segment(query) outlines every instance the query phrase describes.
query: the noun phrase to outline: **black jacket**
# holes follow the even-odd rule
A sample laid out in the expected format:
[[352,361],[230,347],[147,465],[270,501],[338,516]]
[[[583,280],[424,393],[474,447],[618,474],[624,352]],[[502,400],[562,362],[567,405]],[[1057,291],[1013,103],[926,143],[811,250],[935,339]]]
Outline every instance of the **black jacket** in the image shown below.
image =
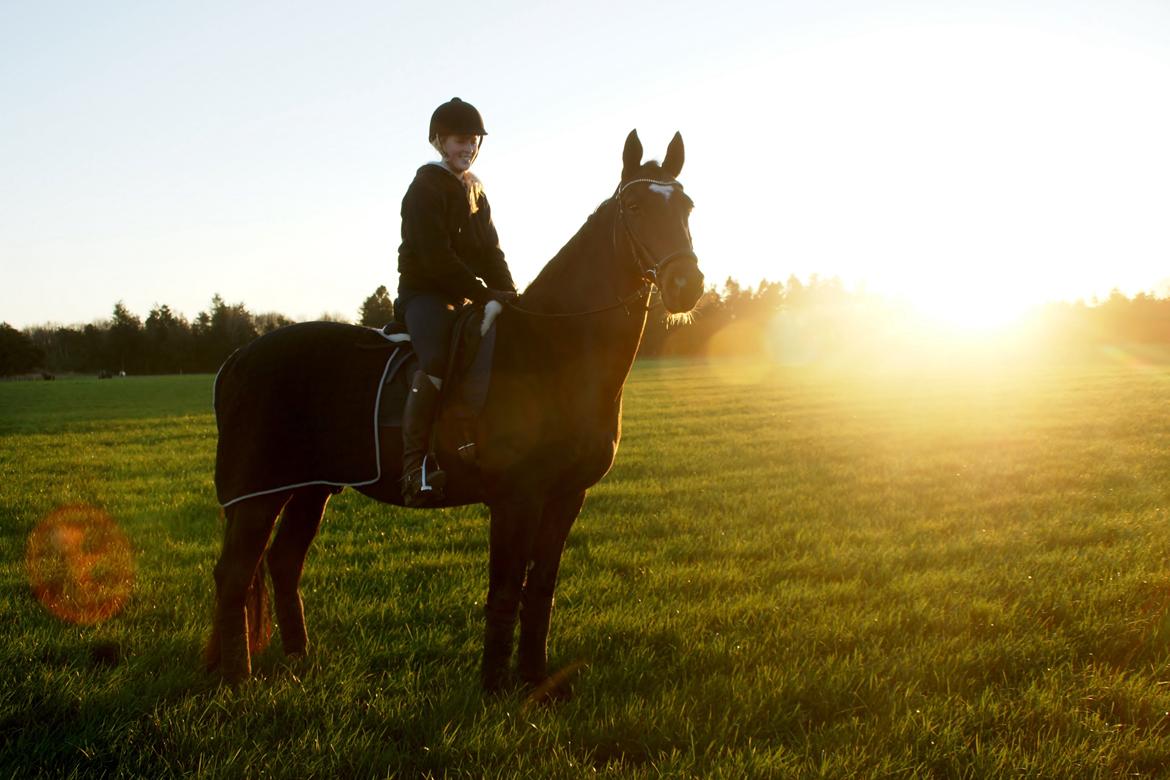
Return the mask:
[[486,299],[487,288],[514,291],[515,286],[499,243],[486,197],[481,192],[477,202],[477,212],[471,215],[467,193],[462,182],[452,173],[436,164],[428,164],[419,168],[402,202],[402,243],[398,250],[399,291],[439,293],[459,302],[465,298],[480,302]]

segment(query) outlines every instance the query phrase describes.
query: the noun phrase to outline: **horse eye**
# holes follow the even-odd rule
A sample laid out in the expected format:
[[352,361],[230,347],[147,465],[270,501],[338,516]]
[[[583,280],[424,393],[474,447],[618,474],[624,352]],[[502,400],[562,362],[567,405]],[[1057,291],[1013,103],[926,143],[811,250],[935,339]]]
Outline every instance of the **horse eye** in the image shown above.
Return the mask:
[[627,207],[631,212],[636,212],[640,210],[640,205],[635,202],[630,202]]

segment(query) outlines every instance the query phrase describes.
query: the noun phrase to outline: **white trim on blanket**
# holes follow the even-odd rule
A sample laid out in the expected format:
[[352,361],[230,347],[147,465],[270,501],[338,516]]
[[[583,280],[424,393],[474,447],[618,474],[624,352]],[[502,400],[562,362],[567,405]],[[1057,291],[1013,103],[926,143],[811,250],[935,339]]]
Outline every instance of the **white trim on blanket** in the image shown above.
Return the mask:
[[[396,346],[388,358],[379,382],[376,396],[373,420],[375,457],[376,465],[376,476],[370,480],[357,482],[324,480],[314,480],[300,483],[284,485],[243,495],[221,505],[225,509],[243,500],[308,486],[317,485],[336,487],[358,487],[376,483],[381,480],[382,473],[380,453],[380,431],[379,420],[380,408],[385,380],[393,362],[402,347]],[[213,389],[213,409],[214,407],[214,387]],[[218,371],[216,381],[218,384]]]

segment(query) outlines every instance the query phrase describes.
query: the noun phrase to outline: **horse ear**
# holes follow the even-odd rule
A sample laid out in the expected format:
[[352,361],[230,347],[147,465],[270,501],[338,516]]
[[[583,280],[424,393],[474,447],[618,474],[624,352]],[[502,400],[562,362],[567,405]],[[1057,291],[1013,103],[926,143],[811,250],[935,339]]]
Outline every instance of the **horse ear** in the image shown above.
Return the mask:
[[663,170],[669,174],[672,178],[677,178],[682,168],[684,161],[684,144],[680,133],[676,132],[668,146],[666,156],[662,165]]
[[623,153],[623,163],[622,180],[627,179],[641,166],[643,151],[642,145],[637,135],[636,128],[627,137]]

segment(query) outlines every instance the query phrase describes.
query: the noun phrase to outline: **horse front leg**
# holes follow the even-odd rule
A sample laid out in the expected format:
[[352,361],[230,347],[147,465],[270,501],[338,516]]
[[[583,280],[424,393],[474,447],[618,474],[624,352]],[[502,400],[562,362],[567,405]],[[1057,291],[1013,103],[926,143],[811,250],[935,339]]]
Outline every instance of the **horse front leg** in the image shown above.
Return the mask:
[[521,679],[530,686],[539,686],[547,679],[547,644],[559,566],[567,536],[584,502],[585,492],[577,493],[554,497],[545,504],[532,553],[532,564],[528,572],[521,599],[520,617],[520,635],[518,651],[518,672]]
[[508,685],[508,670],[512,654],[514,633],[529,559],[541,512],[540,500],[522,499],[518,500],[492,502],[489,547],[489,573],[488,594],[485,605],[485,627],[484,648],[481,671],[481,683],[486,692],[497,693]]

